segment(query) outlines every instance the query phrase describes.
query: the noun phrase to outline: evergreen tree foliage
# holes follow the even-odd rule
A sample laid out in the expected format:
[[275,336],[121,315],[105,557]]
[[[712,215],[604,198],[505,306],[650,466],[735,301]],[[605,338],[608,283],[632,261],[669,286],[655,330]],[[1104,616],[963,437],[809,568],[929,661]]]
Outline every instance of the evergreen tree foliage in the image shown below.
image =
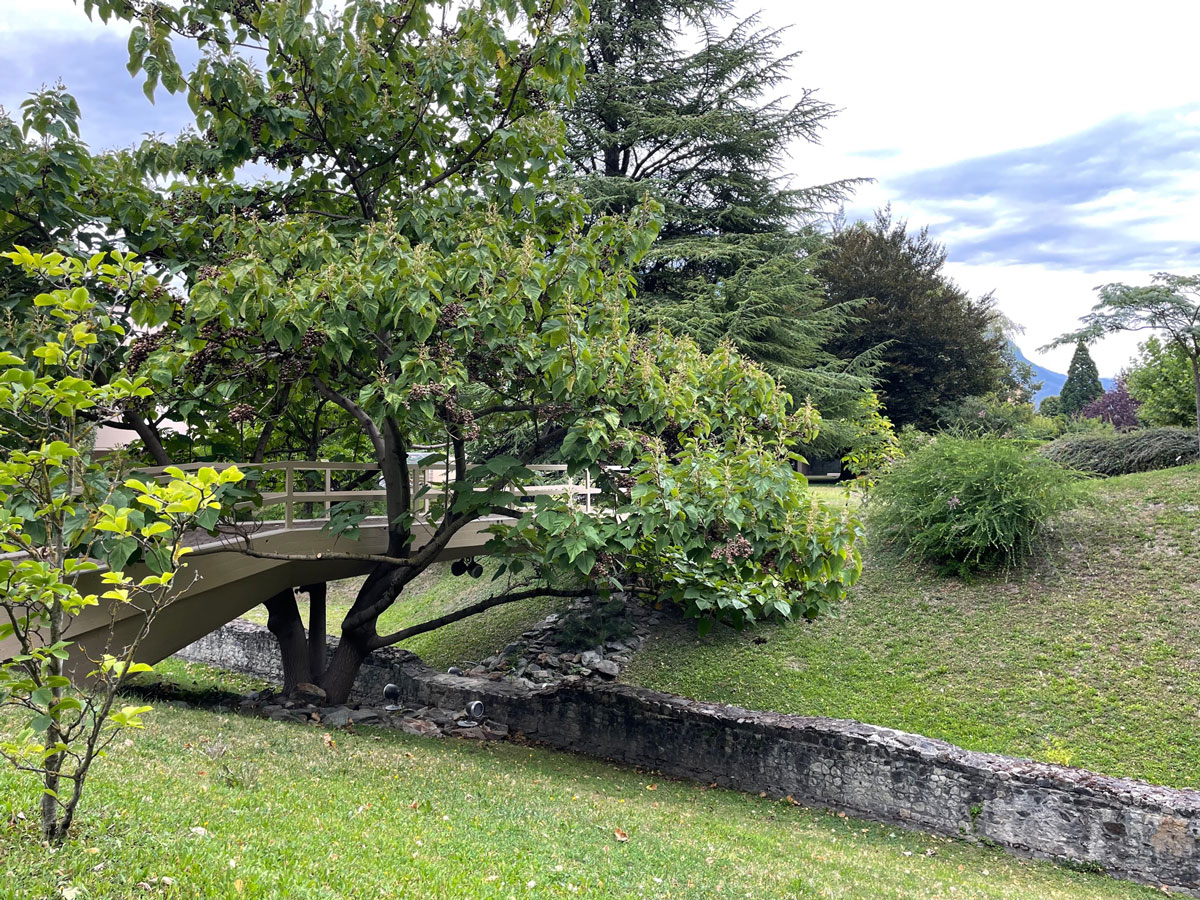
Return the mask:
[[1081,413],[1085,407],[1104,393],[1096,366],[1082,340],[1077,343],[1068,371],[1067,379],[1060,394],[1060,409],[1064,415],[1076,415]]
[[834,232],[816,270],[825,285],[829,304],[835,307],[859,301],[864,303],[831,347],[844,358],[854,359],[881,347],[880,391],[888,417],[898,425],[913,424],[927,429],[936,425],[938,410],[966,397],[1011,392],[1017,382],[1009,342],[991,294],[973,299],[945,274],[946,248],[929,237],[927,227],[910,234],[905,220],[893,221],[890,210],[881,210],[872,223],[859,222]]
[[649,192],[664,206],[664,224],[658,241],[641,265],[634,321],[643,330],[659,324],[676,333],[688,333],[710,348],[725,339],[769,369],[799,401],[810,395],[826,415],[847,414],[871,383],[865,359],[849,366],[825,350],[830,339],[843,327],[853,304],[826,306],[812,271],[824,238],[807,224],[825,206],[846,196],[850,182],[798,189],[786,185],[778,174],[789,143],[798,140],[814,142],[835,110],[806,90],[794,103],[779,99],[795,56],[779,54],[780,32],[762,28],[756,16],[734,21],[732,0],[600,0],[592,4],[586,61],[587,80],[572,108],[565,110],[570,167],[596,213],[627,213]]

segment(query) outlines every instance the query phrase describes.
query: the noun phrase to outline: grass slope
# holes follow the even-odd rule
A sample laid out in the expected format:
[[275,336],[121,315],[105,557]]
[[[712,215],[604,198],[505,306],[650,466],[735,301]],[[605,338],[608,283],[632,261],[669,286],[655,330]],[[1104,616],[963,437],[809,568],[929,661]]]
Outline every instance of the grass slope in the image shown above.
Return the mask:
[[666,631],[637,656],[625,679],[686,696],[756,708],[854,719],[942,738],[968,748],[1025,756],[1178,786],[1200,786],[1200,504],[1200,467],[1188,467],[1093,482],[1094,503],[1067,516],[1059,528],[1061,544],[1035,573],[1019,577],[963,583],[873,552],[851,597],[835,614],[811,624],[772,627],[742,634],[718,630],[703,640],[688,625]]
[[74,837],[62,850],[49,851],[37,841],[31,785],[0,767],[0,898],[313,898],[635,898],[1003,898],[1080,900],[1161,896],[1152,890],[1007,856],[1003,853],[689,783],[671,781],[581,758],[515,745],[424,739],[366,729],[326,737],[320,729],[164,706],[148,717],[149,729],[99,763]]
[[[417,654],[430,664],[439,668],[466,661],[478,661],[504,647],[510,640],[562,606],[564,601],[557,599],[533,599],[494,608],[474,617],[410,639],[398,645]],[[449,564],[436,564],[416,579],[406,590],[398,602],[380,617],[378,629],[381,634],[420,623],[485,598],[503,585],[492,582],[496,564],[482,559],[485,571],[481,579],[451,575]],[[330,634],[339,635],[341,623],[353,603],[363,578],[331,582],[327,603],[327,629]],[[242,617],[265,626],[267,619],[265,608],[259,605]],[[302,597],[299,609],[307,621],[307,600]]]

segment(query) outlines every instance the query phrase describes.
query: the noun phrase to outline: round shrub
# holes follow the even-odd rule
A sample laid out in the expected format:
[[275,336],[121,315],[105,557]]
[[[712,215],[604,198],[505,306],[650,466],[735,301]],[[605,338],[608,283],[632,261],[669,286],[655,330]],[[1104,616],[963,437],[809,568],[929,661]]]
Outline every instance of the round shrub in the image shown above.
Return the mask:
[[1051,516],[1075,503],[1080,496],[1079,477],[1019,442],[989,437],[973,438],[943,435],[917,451],[882,480],[869,501],[870,531],[885,542],[902,548],[906,554],[935,563],[945,571],[967,574],[973,571],[1012,567],[1030,557]]
[[1194,462],[1199,458],[1197,433],[1193,430],[1171,427],[1164,427],[1116,434],[1097,433],[1066,435],[1044,446],[1041,451],[1045,457],[1063,466],[1091,474],[1110,476],[1161,469]]

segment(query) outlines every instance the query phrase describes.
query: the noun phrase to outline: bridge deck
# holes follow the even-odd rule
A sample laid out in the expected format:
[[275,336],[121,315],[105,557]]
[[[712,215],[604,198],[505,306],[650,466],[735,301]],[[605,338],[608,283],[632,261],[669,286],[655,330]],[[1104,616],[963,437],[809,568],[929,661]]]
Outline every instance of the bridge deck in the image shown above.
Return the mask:
[[[329,552],[380,554],[387,550],[386,518],[371,515],[360,522],[356,536],[334,535],[325,529],[329,519],[305,517],[319,511],[327,514],[340,502],[378,503],[386,496],[382,488],[340,489],[333,481],[334,472],[370,477],[378,468],[363,464],[302,461],[247,467],[282,473],[283,491],[263,492],[261,510],[283,507],[283,518],[250,523],[243,536],[226,535],[215,537],[198,531],[196,540],[187,542],[197,551],[186,557],[187,567],[179,572],[179,593],[157,616],[138,653],[138,661],[156,663],[289,587],[365,575],[373,565],[368,561],[319,559],[301,561],[262,559],[240,552],[247,544],[256,551],[314,556]],[[136,606],[105,602],[86,610],[73,621],[66,635],[90,660],[125,646],[143,625],[144,613]],[[451,560],[480,554],[491,536],[486,529],[510,518],[500,516],[480,518],[459,529],[437,559]],[[412,467],[413,494],[425,510],[445,486],[445,466]],[[545,493],[575,494],[589,510],[596,490],[586,478],[580,484],[570,480],[520,487],[522,498]],[[296,490],[299,472],[316,472],[324,474],[324,490]],[[429,540],[436,525],[419,515],[412,550],[418,550]],[[565,476],[565,466],[530,466],[536,472]],[[0,643],[0,658],[18,652],[13,639]],[[97,585],[80,585],[85,592],[100,592]],[[163,478],[162,469],[150,469],[144,473]],[[140,577],[136,567],[129,568],[131,577]],[[179,468],[196,470],[199,464]]]

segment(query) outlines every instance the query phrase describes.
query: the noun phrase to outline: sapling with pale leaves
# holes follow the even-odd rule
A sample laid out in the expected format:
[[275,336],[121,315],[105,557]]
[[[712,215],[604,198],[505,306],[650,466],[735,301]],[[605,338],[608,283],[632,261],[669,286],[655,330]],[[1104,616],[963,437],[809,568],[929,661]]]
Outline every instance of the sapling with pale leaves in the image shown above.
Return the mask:
[[[161,481],[123,477],[116,464],[89,451],[99,424],[117,415],[124,404],[147,401],[151,393],[143,378],[117,377],[100,384],[92,376],[111,369],[102,360],[123,351],[123,329],[92,301],[89,284],[121,296],[139,288],[140,266],[129,254],[98,254],[86,261],[19,248],[3,255],[31,280],[45,282],[47,290],[22,302],[8,319],[0,357],[0,620],[0,755],[41,782],[41,824],[44,839],[58,845],[68,836],[92,764],[123,729],[140,727],[147,705],[121,705],[121,691],[131,676],[150,667],[134,660],[155,616],[180,588],[187,533],[217,516],[222,489],[242,478],[237,469],[203,469],[192,476],[171,468]],[[69,639],[73,619],[104,601],[115,626],[118,614],[136,606],[141,624],[132,634],[86,653]]]

